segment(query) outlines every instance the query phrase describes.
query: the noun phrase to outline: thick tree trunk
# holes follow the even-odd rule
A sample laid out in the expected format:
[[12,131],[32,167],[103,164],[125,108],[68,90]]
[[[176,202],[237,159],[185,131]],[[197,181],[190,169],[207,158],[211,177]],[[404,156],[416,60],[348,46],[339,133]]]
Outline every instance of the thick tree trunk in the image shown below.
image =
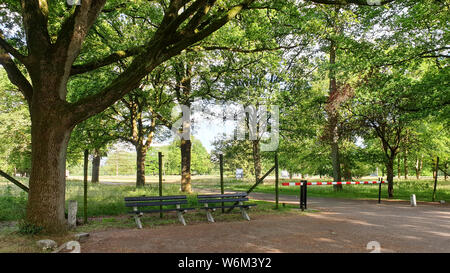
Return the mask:
[[27,207],[26,220],[28,223],[43,228],[45,232],[55,233],[67,231],[67,222],[65,218],[65,192],[66,180],[65,176],[66,162],[66,153],[71,131],[73,127],[69,125],[67,120],[64,120],[64,116],[53,110],[51,106],[46,105],[46,109],[42,109],[34,110],[32,114],[32,127],[31,131],[32,139],[32,165],[29,183],[29,191]]
[[391,158],[387,160],[386,165],[387,174],[388,188],[388,196],[389,198],[393,198],[394,197],[393,192],[393,187],[394,169],[394,158]]
[[[336,76],[333,66],[336,62],[336,57],[337,45],[335,41],[331,39],[330,52],[330,60],[329,60],[331,67],[329,73],[329,89],[330,99],[329,104],[331,104],[328,110],[329,120],[329,131],[331,143],[331,158],[333,170],[333,181],[341,181],[340,161],[339,146],[338,119],[338,114],[339,102],[335,100],[337,99],[338,91]],[[337,191],[342,191],[342,185],[334,185],[333,188]]]
[[262,171],[261,162],[261,158],[259,146],[259,140],[252,140],[252,152],[254,165],[255,177],[255,181],[258,182],[261,176],[261,169]]
[[91,182],[94,183],[98,183],[99,181],[100,163],[101,158],[100,153],[97,149],[95,149],[93,154],[92,169],[92,173]]
[[147,150],[143,145],[140,145],[136,146],[137,157],[136,162],[137,166],[136,180],[136,187],[143,187],[145,184],[145,162]]
[[[333,181],[341,182],[340,162],[339,147],[338,143],[337,138],[333,138],[333,140],[331,144],[331,156],[333,171]],[[333,188],[337,191],[343,190],[342,189],[342,185],[334,185]]]
[[181,153],[181,188],[182,192],[192,193],[191,182],[191,140],[187,140],[181,139],[181,145],[180,143]]

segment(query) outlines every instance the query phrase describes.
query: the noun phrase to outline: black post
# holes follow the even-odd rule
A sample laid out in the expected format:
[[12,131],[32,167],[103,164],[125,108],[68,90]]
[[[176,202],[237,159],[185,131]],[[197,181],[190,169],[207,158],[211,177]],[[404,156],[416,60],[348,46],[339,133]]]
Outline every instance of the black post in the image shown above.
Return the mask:
[[[159,175],[159,195],[161,198],[162,194],[162,158],[163,156],[161,152],[158,152],[158,157]],[[160,218],[164,217],[163,216],[162,211],[162,206],[160,206]]]
[[280,208],[279,207],[279,172],[278,159],[278,155],[276,151],[275,153],[275,181],[276,199],[276,209]]
[[300,185],[300,208],[303,212],[306,208],[307,210],[307,181],[305,180],[301,180]]
[[307,207],[307,181],[304,181],[304,208],[306,211]]
[[88,217],[87,216],[87,189],[88,171],[88,161],[89,151],[86,149],[84,152],[84,224],[88,223],[87,222]]
[[304,210],[303,205],[303,193],[304,189],[303,184],[304,183],[300,182],[300,186],[299,201],[299,206],[302,211]]
[[381,202],[381,190],[382,182],[382,178],[378,178],[379,184],[379,189],[378,204],[382,203]]
[[[220,180],[221,194],[224,194],[224,189],[223,172],[223,154],[219,154],[220,168]],[[223,202],[222,204],[222,213],[226,212],[225,211],[225,208],[223,208],[224,204]]]
[[438,176],[439,166],[439,157],[436,158],[435,173],[435,177],[433,193],[432,200],[434,202],[436,198],[436,192]]

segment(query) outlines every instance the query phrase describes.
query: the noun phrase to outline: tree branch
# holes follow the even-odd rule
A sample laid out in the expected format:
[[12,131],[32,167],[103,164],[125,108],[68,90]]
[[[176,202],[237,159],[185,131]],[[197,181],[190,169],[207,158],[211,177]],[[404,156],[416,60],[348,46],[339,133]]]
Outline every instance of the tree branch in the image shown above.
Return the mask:
[[9,55],[4,50],[0,48],[0,63],[6,71],[9,79],[13,84],[17,86],[27,101],[30,107],[33,94],[33,87],[18,68]]
[[21,62],[22,64],[26,64],[27,62],[27,57],[23,55],[13,47],[5,40],[4,39],[2,31],[0,29],[0,47],[2,47],[5,51],[9,53],[15,58]]
[[311,2],[322,4],[340,5],[353,4],[367,6],[377,6],[384,5],[391,2],[396,1],[394,0],[308,0]]
[[[91,116],[102,111],[129,92],[139,86],[141,79],[151,72],[155,68],[162,63],[174,56],[179,54],[183,50],[195,43],[205,38],[234,18],[244,9],[255,0],[245,0],[239,5],[233,6],[222,16],[218,19],[212,22],[204,29],[193,35],[179,37],[182,38],[171,47],[167,42],[167,38],[172,36],[176,33],[170,32],[165,32],[164,29],[158,29],[152,39],[145,45],[145,51],[137,56],[126,70],[107,86],[102,90],[96,94],[82,99],[74,103],[68,104],[72,115],[73,122],[76,123],[86,119]],[[170,5],[168,13],[166,13],[162,21],[168,23],[172,22],[178,16],[179,5],[187,0],[173,0]],[[162,27],[167,24],[161,23]]]
[[83,64],[73,65],[71,71],[70,75],[75,75],[84,73],[95,70],[102,67],[109,65],[126,58],[137,55],[143,52],[144,46],[139,47],[131,48],[124,51],[117,51],[106,57],[105,58],[93,61]]
[[23,22],[27,39],[27,44],[29,55],[38,56],[43,56],[51,44],[50,37],[48,31],[48,4],[46,0],[21,0]]

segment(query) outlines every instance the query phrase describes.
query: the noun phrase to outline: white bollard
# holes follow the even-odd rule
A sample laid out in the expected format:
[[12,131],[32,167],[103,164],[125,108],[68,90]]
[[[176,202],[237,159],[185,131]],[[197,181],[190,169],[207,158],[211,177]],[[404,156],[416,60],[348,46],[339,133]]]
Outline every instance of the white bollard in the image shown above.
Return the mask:
[[411,196],[410,203],[411,201],[411,206],[414,207],[418,206],[417,205],[416,202],[416,198],[415,194],[412,194]]
[[72,229],[76,227],[77,205],[77,201],[73,200],[70,200],[68,204],[68,223],[69,229]]

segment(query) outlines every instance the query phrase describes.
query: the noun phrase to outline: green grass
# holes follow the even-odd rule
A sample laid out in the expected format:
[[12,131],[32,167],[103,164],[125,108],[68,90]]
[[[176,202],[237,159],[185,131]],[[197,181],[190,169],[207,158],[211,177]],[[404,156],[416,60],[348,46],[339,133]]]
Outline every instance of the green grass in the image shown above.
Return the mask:
[[[124,196],[157,196],[159,191],[156,184],[137,189],[133,186],[111,185],[95,185],[89,184],[88,191],[88,212],[89,220],[87,224],[80,225],[75,229],[64,235],[26,234],[19,234],[20,221],[25,214],[27,194],[13,185],[0,180],[0,253],[9,252],[46,252],[36,247],[36,241],[47,238],[54,240],[60,245],[73,239],[73,234],[81,232],[89,232],[114,228],[118,229],[137,228],[132,215],[127,213],[131,210],[124,205]],[[258,215],[277,214],[305,214],[297,210],[292,210],[296,205],[281,206],[277,211],[273,203],[261,201],[250,201],[258,205],[253,207],[249,211],[250,218]],[[181,225],[175,213],[164,213],[161,219],[159,213],[145,214],[141,219],[144,228],[151,228],[163,225]],[[79,181],[67,181],[66,200],[78,200],[78,218],[83,219],[83,183]],[[237,208],[230,213],[221,214],[220,209],[213,213],[216,222],[237,221],[245,221]],[[188,225],[207,222],[206,215],[203,210],[188,211],[184,216]],[[181,194],[178,183],[166,183],[163,189],[163,195],[174,195]],[[188,198],[188,207],[200,207],[196,200],[196,194],[190,194]],[[22,183],[27,184],[26,180],[21,179]]]
[[[124,215],[130,210],[124,206],[124,196],[158,196],[158,184],[149,182],[144,188],[136,189],[133,182],[128,185],[112,185],[100,184],[94,185],[89,182],[88,191],[88,217],[111,216]],[[26,206],[27,194],[13,184],[0,179],[0,221],[16,221],[23,218]],[[359,199],[378,199],[378,185],[344,185],[342,191],[337,192],[333,190],[332,186],[308,186],[308,196]],[[411,194],[416,194],[417,201],[431,201],[434,181],[430,180],[401,180],[394,182],[394,199],[409,200]],[[84,209],[83,204],[83,182],[76,180],[67,180],[66,200],[78,200],[78,216],[82,218]],[[243,180],[225,179],[225,190],[246,191],[255,183],[250,180]],[[219,189],[219,180],[209,177],[193,177],[193,188]],[[450,203],[450,181],[439,180],[436,195],[436,200],[445,200]],[[163,190],[163,195],[174,195],[181,194],[178,183],[164,183]],[[267,183],[258,186],[254,192],[273,193],[275,192],[273,179],[268,179]],[[299,187],[293,187],[281,186],[281,182],[294,180],[280,180],[280,194],[299,195]],[[189,206],[198,206],[195,194],[188,196]],[[387,185],[382,185],[382,198],[387,198]],[[21,183],[27,184],[27,179],[20,178]]]
[[[129,215],[130,208],[125,207],[124,197],[137,196],[159,196],[158,184],[154,183],[149,183],[145,187],[137,189],[132,183],[129,185],[118,185],[96,184],[88,183],[88,217],[101,219],[101,223],[106,225],[110,224],[114,226],[121,221],[109,216]],[[10,183],[8,184],[0,180],[0,222],[5,221],[15,221],[24,218],[27,198],[27,194],[17,187]],[[66,190],[66,208],[69,200],[76,200],[78,203],[78,211],[77,216],[82,220],[84,213],[83,188],[83,181],[72,181],[68,180]],[[178,183],[167,183],[163,185],[163,195],[176,195],[183,194]],[[185,207],[200,207],[197,203],[196,193],[187,195],[188,203]],[[256,212],[268,212],[270,207],[274,206],[273,204],[257,206]],[[21,179],[24,184],[27,184],[27,180]],[[160,216],[157,212],[158,221]],[[167,221],[171,222],[171,218]]]
[[[332,185],[308,186],[308,196],[317,197],[343,198],[352,199],[377,199],[378,195],[379,185],[372,185],[343,185],[343,191],[334,191]],[[432,201],[432,197],[434,182],[433,180],[402,180],[398,181],[394,181],[394,199],[401,200],[409,200],[412,193],[415,194],[418,201]],[[224,184],[225,190],[240,191],[247,191],[254,183],[255,181],[226,179]],[[436,192],[436,200],[444,200],[450,203],[450,181],[439,180]],[[299,186],[282,186],[281,182],[292,182],[296,180],[280,180],[279,189],[279,194],[294,195],[299,195]],[[258,185],[254,190],[254,192],[268,193],[275,194],[275,186],[272,178],[267,183]],[[218,181],[211,181],[193,182],[193,186],[197,188],[212,188],[219,189]],[[387,200],[387,184],[383,184],[381,197]]]

